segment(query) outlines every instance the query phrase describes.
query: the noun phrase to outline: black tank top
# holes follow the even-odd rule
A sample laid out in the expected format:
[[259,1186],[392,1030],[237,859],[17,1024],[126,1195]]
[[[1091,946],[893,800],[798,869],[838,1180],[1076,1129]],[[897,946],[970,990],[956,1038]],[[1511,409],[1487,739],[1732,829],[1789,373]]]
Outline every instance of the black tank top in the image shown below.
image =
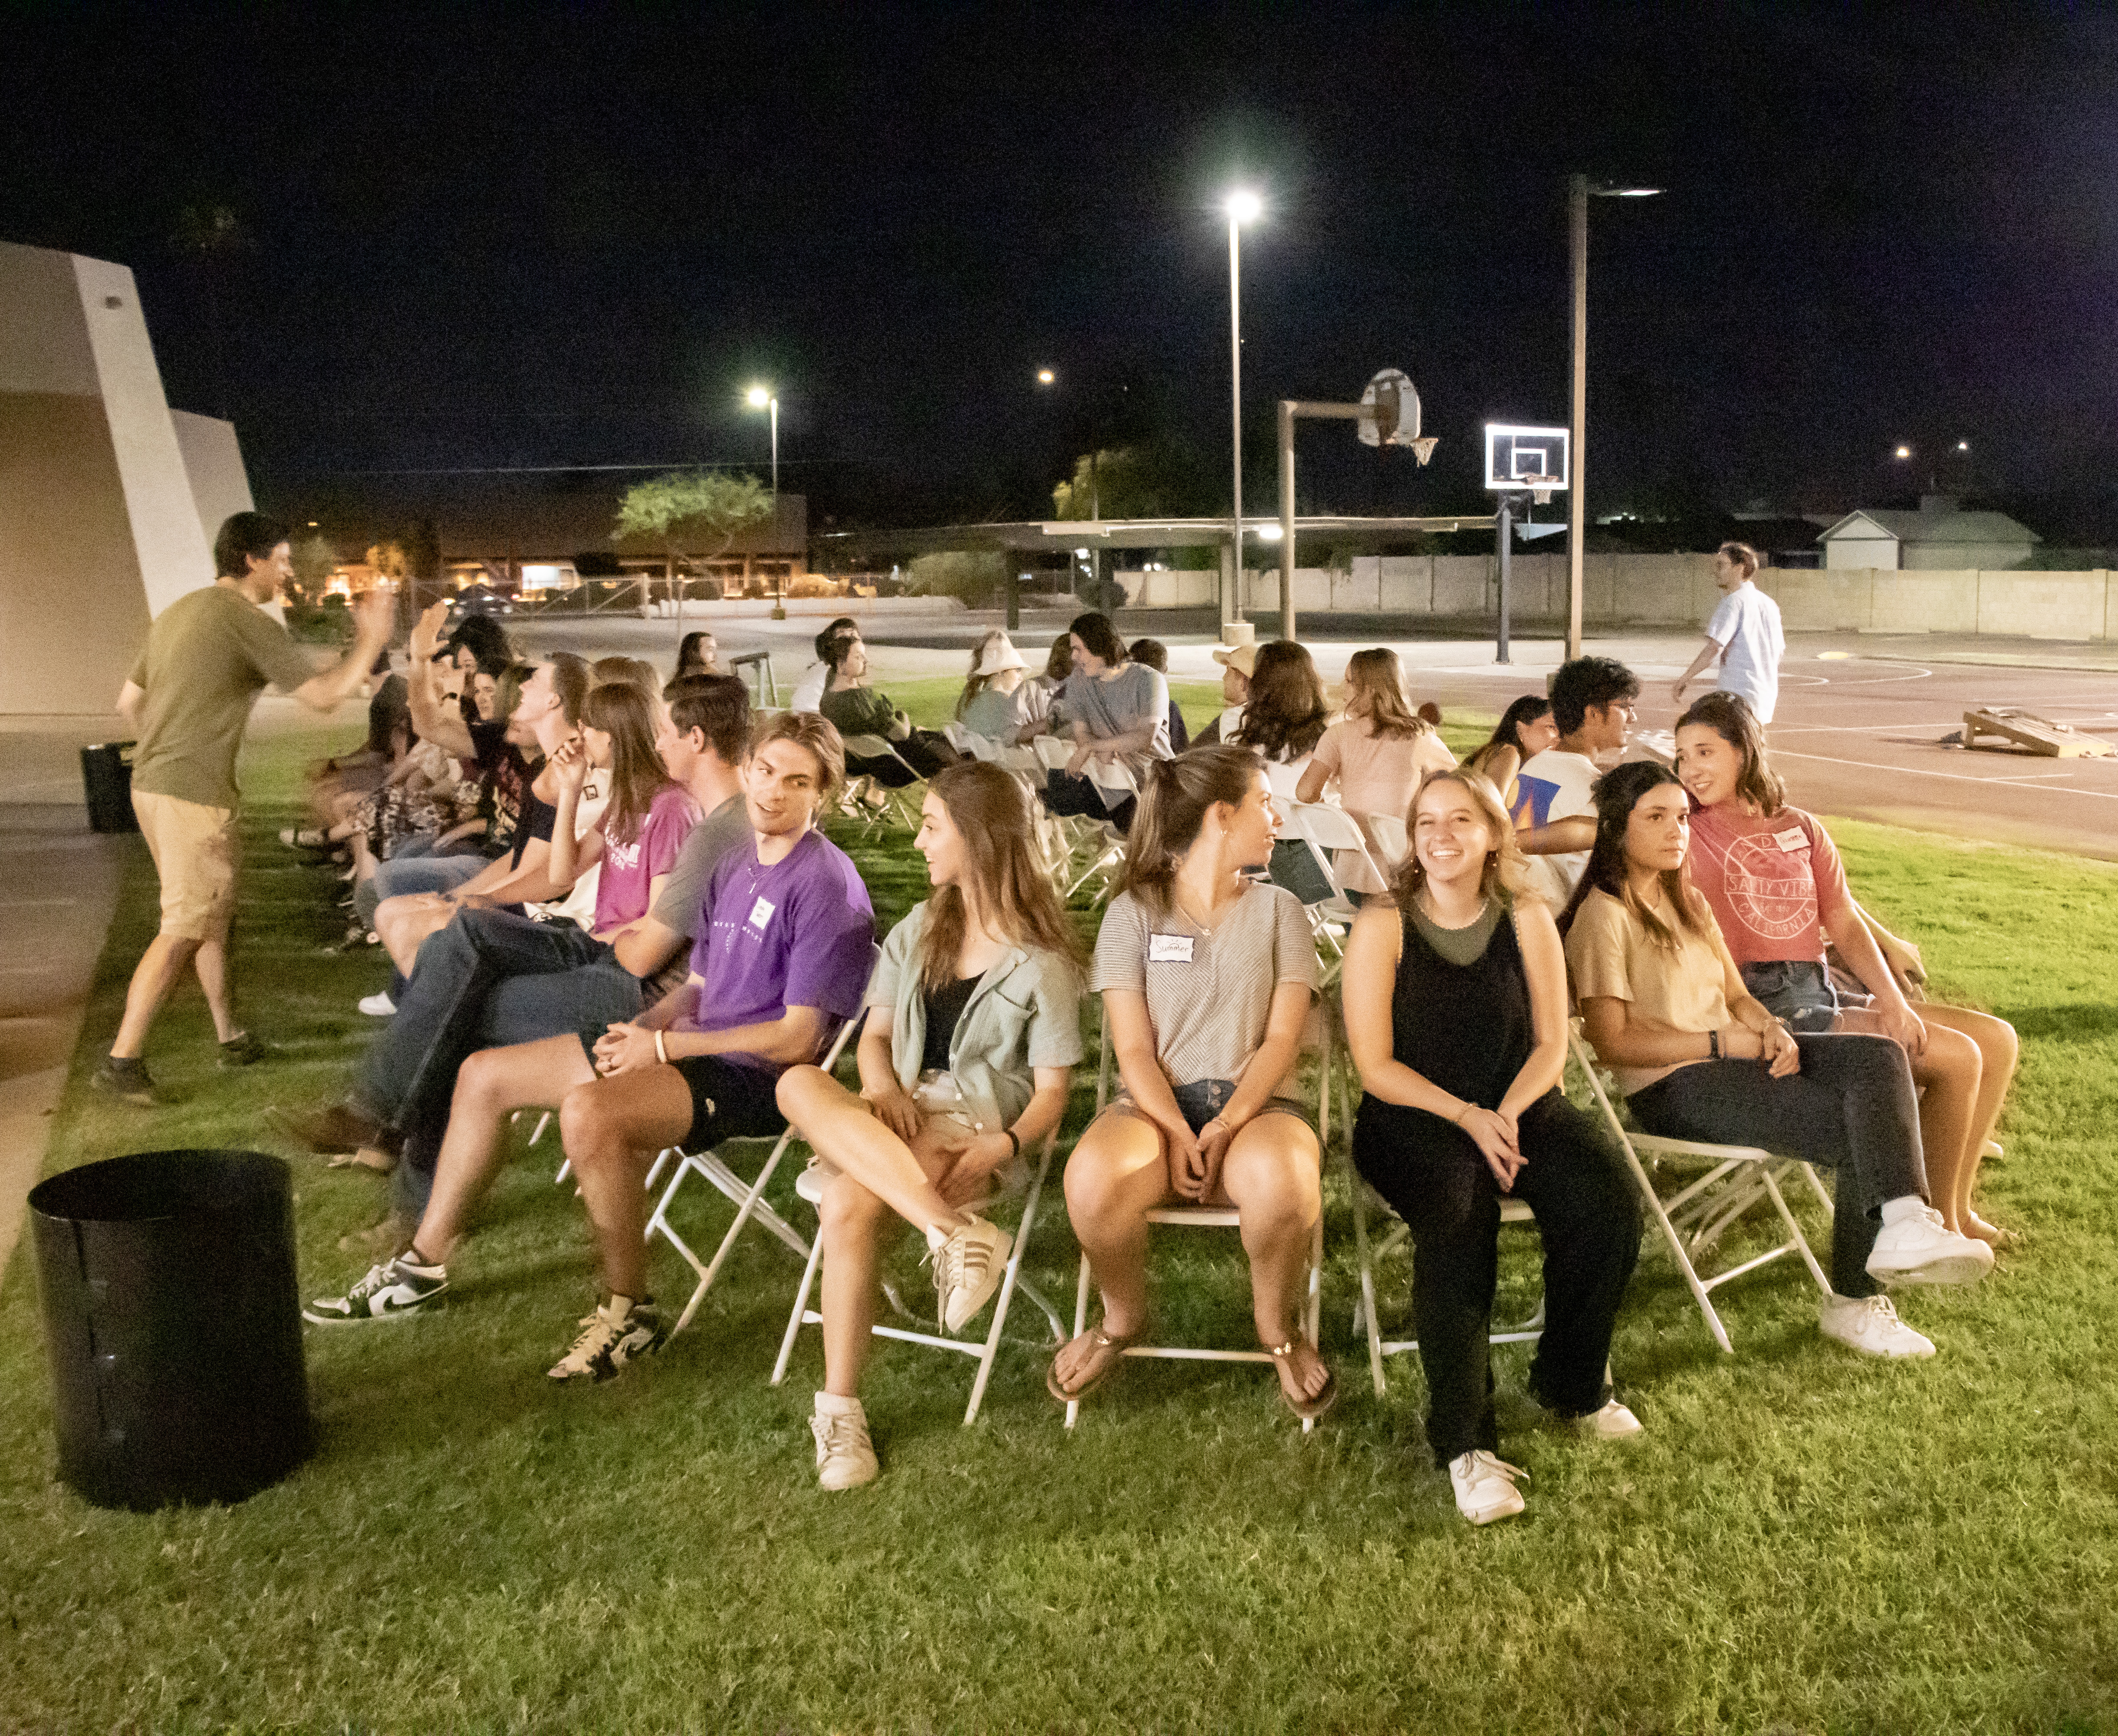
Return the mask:
[[1467,966],[1450,963],[1427,942],[1408,914],[1401,914],[1402,947],[1393,997],[1393,1058],[1448,1092],[1488,1109],[1496,1109],[1533,1048],[1533,1031],[1525,972],[1510,913],[1503,912],[1482,956]]

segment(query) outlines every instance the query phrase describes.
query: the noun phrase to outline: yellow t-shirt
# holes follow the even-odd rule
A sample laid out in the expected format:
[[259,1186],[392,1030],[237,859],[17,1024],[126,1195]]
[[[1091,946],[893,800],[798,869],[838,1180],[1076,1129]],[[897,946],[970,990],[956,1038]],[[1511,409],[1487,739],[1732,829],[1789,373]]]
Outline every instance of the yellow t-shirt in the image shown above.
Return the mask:
[[[1578,910],[1565,944],[1570,982],[1577,1002],[1595,997],[1627,1002],[1630,1021],[1658,1030],[1701,1034],[1725,1027],[1732,1021],[1725,985],[1738,973],[1717,927],[1710,927],[1711,941],[1677,926],[1678,947],[1674,952],[1658,944],[1621,900],[1599,890],[1590,891]],[[1645,1067],[1612,1067],[1621,1089],[1628,1095],[1659,1081],[1686,1062]]]

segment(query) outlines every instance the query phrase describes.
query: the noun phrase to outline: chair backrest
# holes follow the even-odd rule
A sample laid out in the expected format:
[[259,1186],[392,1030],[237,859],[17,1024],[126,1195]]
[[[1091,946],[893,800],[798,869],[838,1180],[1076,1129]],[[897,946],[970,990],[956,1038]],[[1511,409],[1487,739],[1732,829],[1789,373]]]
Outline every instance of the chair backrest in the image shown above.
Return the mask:
[[1090,782],[1100,790],[1121,791],[1136,797],[1140,793],[1140,786],[1129,765],[1119,759],[1103,759],[1092,757],[1085,762],[1084,771]]
[[1404,818],[1385,812],[1376,812],[1364,816],[1365,825],[1382,866],[1393,869],[1403,861],[1410,849],[1409,835]]
[[[843,746],[847,756],[871,761],[890,760],[904,765],[892,743],[886,738],[874,734],[860,734],[843,737]],[[907,764],[904,768],[909,771],[913,769]]]
[[1034,738],[1032,744],[1039,764],[1047,770],[1065,771],[1075,751],[1071,742],[1055,736],[1042,735]]

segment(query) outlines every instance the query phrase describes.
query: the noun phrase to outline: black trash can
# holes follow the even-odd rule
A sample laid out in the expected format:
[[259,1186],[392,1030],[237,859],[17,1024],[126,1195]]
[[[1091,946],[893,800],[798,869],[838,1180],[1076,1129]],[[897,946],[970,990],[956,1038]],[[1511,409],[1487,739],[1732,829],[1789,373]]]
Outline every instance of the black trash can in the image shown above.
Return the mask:
[[256,1152],[211,1150],[140,1153],[87,1165],[45,1179],[29,1196],[51,1363],[61,1478],[95,1505],[147,1511],[174,1503],[240,1501],[275,1482],[308,1456],[312,1444],[298,1310],[289,1169],[282,1160]]
[[136,743],[130,741],[83,746],[80,757],[90,829],[99,833],[137,832],[139,828],[131,798],[132,754]]

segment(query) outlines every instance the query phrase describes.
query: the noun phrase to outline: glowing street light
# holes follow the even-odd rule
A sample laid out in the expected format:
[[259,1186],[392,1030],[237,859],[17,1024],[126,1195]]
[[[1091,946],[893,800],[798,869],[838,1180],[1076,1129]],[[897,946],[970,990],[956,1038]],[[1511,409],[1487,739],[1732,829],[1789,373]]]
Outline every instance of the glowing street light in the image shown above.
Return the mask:
[[1908,460],[1912,456],[1912,448],[1908,445],[1899,445],[1894,451],[1894,457],[1899,461]]
[[1242,225],[1256,220],[1263,212],[1261,201],[1255,192],[1239,188],[1228,192],[1223,203],[1228,223],[1231,326],[1232,431],[1232,562],[1228,594],[1223,598],[1222,618],[1225,622],[1241,618],[1242,494],[1241,400],[1240,232]]
[[1037,383],[1042,386],[1052,386],[1056,382],[1056,374],[1053,369],[1047,367],[1038,369],[1035,377]]
[[761,385],[750,387],[746,396],[747,405],[753,410],[766,410],[770,412],[772,489],[776,515],[778,488],[777,466],[777,421],[779,405],[776,395],[769,388]]

